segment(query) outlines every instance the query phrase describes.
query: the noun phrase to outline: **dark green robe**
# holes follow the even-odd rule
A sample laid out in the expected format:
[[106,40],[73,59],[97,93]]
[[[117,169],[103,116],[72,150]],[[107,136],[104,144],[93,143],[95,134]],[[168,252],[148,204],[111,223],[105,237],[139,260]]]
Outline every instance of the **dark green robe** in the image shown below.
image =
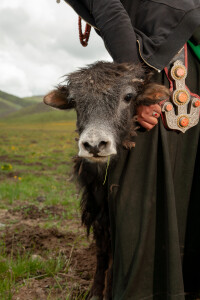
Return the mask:
[[[119,186],[113,186],[109,198],[109,204],[111,224],[111,231],[114,263],[113,294],[113,300],[138,300],[147,299],[172,300],[195,299],[200,298],[200,144],[199,140],[200,130],[200,123],[185,133],[180,133],[165,129],[161,120],[151,131],[139,132],[136,141],[136,148],[130,151],[122,150],[119,160],[109,177],[109,187],[113,184]],[[187,79],[187,84],[191,91],[200,94],[200,66],[198,60],[189,50],[189,73]],[[157,75],[156,81],[168,85],[168,81],[165,75],[162,73]],[[185,296],[186,292],[190,294],[189,298]]]

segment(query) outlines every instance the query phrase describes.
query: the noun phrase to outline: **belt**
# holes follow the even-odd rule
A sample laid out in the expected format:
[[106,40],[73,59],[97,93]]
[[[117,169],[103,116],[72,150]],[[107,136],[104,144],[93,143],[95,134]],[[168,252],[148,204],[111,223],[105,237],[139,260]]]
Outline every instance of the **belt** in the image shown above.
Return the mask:
[[200,110],[200,96],[191,92],[184,82],[186,78],[188,73],[187,48],[187,44],[180,50],[180,51],[173,59],[170,63],[168,67],[164,68],[165,73],[169,81],[170,85],[170,89],[172,93],[171,99],[161,102],[162,112],[161,117],[162,115],[163,122],[166,128],[183,132],[184,133],[189,129],[194,126],[198,124],[199,120]]

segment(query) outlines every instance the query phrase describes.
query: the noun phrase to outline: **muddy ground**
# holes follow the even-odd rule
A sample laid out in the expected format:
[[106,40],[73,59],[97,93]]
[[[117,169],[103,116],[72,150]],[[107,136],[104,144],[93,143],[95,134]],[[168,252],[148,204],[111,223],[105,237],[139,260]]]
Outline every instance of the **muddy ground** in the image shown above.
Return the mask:
[[[34,257],[44,260],[50,257],[62,256],[66,261],[66,267],[59,275],[59,283],[57,278],[53,277],[45,277],[45,274],[39,274],[33,278],[23,280],[13,292],[12,300],[19,300],[74,299],[82,299],[81,296],[85,294],[90,288],[95,266],[95,247],[91,238],[89,242],[85,237],[85,232],[80,224],[80,220],[78,216],[72,220],[65,220],[63,217],[63,208],[59,206],[47,206],[44,208],[39,208],[36,206],[27,204],[20,208],[14,208],[7,210],[0,210],[1,227],[0,234],[1,241],[3,241],[3,251],[14,258],[19,255],[22,256],[29,253]],[[43,228],[44,223],[49,216],[53,218],[58,218],[62,220],[60,227]],[[66,299],[66,285],[68,290],[72,291],[70,295]]]
[[[77,153],[75,126],[75,118],[66,121],[66,114],[62,122],[51,115],[50,119],[31,123],[29,119],[16,123],[9,122],[1,123],[0,138],[0,300],[72,300],[84,300],[90,288],[95,266],[95,249],[92,239],[87,240],[85,231],[81,225],[80,216],[80,196],[75,181],[71,180],[73,172],[72,159]],[[52,261],[57,263],[52,268],[52,274],[47,269]],[[29,271],[32,261],[36,258],[33,270]],[[37,268],[36,260],[41,260],[42,267]],[[22,266],[27,261],[27,267]]]

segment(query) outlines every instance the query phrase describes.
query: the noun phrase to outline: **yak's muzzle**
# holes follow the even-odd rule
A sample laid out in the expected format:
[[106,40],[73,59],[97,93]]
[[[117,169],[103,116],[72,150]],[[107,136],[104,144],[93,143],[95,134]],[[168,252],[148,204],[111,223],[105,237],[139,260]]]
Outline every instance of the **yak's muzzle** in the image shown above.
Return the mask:
[[114,134],[108,133],[102,128],[98,129],[94,128],[96,129],[90,127],[85,130],[84,131],[80,136],[79,143],[79,151],[78,155],[81,157],[86,158],[93,161],[106,161],[109,156],[117,154],[116,147],[113,135]]

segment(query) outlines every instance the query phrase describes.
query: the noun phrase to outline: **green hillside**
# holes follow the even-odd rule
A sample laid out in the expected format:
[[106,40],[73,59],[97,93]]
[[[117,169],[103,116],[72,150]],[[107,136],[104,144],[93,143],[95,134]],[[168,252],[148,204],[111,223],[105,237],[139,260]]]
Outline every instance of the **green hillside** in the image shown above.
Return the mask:
[[[0,118],[3,119],[8,117],[9,115],[19,111],[20,110],[25,107],[29,107],[29,106],[39,102],[38,101],[43,101],[42,100],[42,95],[39,100],[39,97],[37,97],[31,97],[27,99],[21,98],[11,94],[5,92],[0,90]],[[36,98],[37,98],[37,102],[36,99]]]
[[42,95],[38,95],[38,96],[24,97],[23,99],[27,100],[31,102],[38,102],[38,103],[43,101],[43,96]]
[[0,121],[12,123],[26,123],[24,124],[33,123],[38,123],[55,122],[71,120],[76,120],[76,113],[73,111],[66,111],[54,109],[48,106],[43,103],[43,96],[36,96],[21,98],[15,96],[4,92],[0,91]]
[[27,101],[27,100],[13,95],[2,91],[0,89],[0,98],[5,99],[3,100],[7,100],[7,101],[20,106],[23,107],[30,106],[28,105],[33,104],[36,102],[32,100]]
[[17,111],[22,108],[21,107],[21,106],[8,101],[1,98],[0,99],[0,118],[8,116],[8,115]]
[[18,111],[14,113],[11,116],[10,114],[10,118],[16,118],[21,117],[25,115],[29,115],[45,112],[51,111],[52,109],[52,108],[48,106],[41,102],[42,103],[37,103],[30,105],[27,107],[22,108]]
[[74,110],[67,111],[54,109],[42,103],[38,103],[27,107],[23,108],[16,112],[11,114],[5,119],[2,120],[5,121],[9,121],[9,123],[41,123],[62,121],[71,120],[75,120],[76,118],[76,114]]

